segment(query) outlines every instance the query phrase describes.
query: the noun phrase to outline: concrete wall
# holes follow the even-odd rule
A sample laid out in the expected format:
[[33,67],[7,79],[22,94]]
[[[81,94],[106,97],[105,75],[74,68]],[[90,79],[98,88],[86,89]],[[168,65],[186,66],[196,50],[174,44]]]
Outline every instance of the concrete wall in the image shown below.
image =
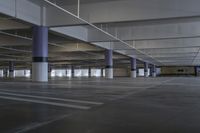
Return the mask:
[[195,68],[193,67],[182,67],[176,66],[178,67],[161,67],[161,75],[195,75]]

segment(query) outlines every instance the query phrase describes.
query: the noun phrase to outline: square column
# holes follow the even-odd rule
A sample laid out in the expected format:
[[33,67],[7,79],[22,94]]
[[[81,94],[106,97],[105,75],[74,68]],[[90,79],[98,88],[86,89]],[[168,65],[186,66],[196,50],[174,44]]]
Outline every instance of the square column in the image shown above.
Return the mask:
[[148,77],[148,63],[146,62],[144,62],[144,77]]
[[33,44],[32,49],[33,47],[32,54],[32,81],[41,82],[48,82],[48,27],[42,26],[34,26],[33,29]]
[[135,58],[131,58],[131,78],[136,78],[137,76],[137,60]]
[[106,66],[105,69],[105,77],[109,79],[113,79],[113,50],[109,49],[110,50],[106,50],[105,55]]

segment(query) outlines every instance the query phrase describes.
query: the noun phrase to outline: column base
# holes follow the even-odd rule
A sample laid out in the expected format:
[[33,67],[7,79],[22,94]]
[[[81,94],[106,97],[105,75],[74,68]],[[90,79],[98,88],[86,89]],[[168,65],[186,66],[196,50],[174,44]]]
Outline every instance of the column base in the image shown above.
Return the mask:
[[75,78],[75,74],[73,73],[71,73],[71,78]]
[[144,75],[144,77],[149,77],[148,72],[145,72]]
[[32,65],[32,81],[37,82],[48,82],[48,63],[46,62],[33,62]]
[[137,71],[131,71],[131,78],[136,78],[137,76]]
[[105,77],[108,79],[113,79],[113,68],[106,68],[105,71]]
[[48,78],[51,78],[51,73],[48,73]]
[[157,76],[155,72],[153,74],[152,72],[152,77],[156,77]]
[[14,78],[14,72],[9,72],[9,78]]
[[102,68],[101,71],[101,77],[104,77],[104,73]]

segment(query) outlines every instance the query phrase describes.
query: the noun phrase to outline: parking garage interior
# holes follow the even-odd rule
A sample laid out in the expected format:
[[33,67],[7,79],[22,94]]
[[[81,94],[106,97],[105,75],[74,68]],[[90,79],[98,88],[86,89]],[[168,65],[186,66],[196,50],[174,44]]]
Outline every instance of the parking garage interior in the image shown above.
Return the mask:
[[200,110],[200,8],[199,10],[200,1],[196,0],[0,0],[0,133],[200,133]]

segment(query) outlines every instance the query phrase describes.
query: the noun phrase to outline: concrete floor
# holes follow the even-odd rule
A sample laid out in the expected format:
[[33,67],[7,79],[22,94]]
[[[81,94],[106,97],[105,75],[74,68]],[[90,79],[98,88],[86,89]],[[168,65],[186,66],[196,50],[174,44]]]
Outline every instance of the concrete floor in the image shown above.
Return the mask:
[[36,83],[32,83],[21,79],[9,81],[7,80],[0,80],[0,133],[200,133],[200,78],[190,77],[163,77],[161,78],[139,78],[135,79],[125,78],[118,78],[113,80],[97,79],[69,79],[51,80],[48,84]]

